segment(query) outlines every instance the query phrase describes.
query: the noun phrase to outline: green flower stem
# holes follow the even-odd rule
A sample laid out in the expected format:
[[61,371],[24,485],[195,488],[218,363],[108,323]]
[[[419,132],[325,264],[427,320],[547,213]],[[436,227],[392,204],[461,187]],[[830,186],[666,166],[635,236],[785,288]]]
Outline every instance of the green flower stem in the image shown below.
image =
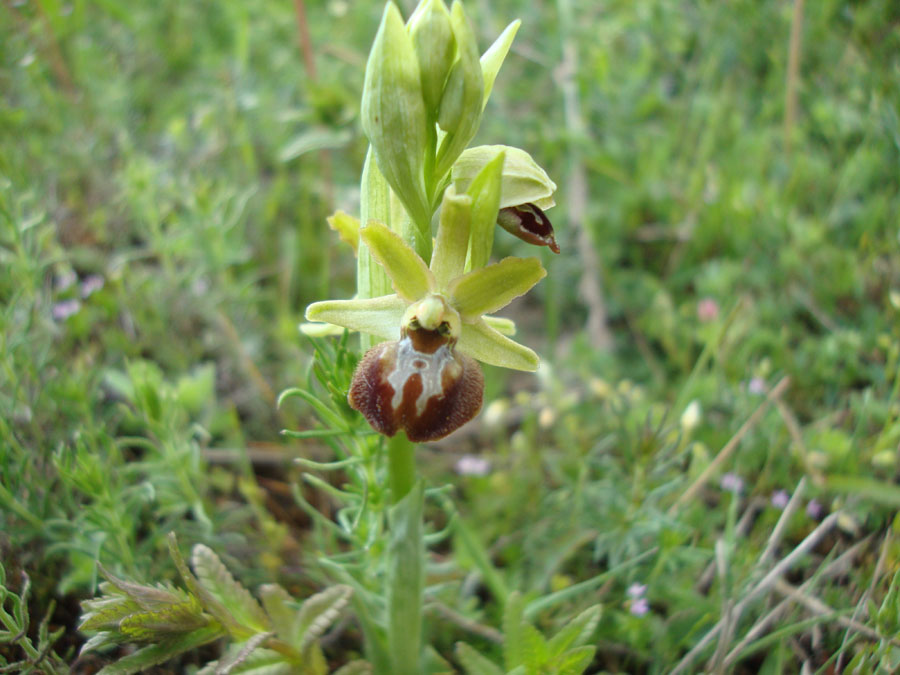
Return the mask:
[[388,441],[388,471],[393,503],[389,513],[389,553],[386,591],[389,617],[388,638],[392,675],[416,675],[421,672],[421,651],[424,553],[423,520],[424,487],[422,481],[417,481],[415,466],[415,445],[401,432]]
[[392,503],[396,504],[411,491],[416,479],[415,458],[414,459],[415,445],[407,439],[406,435],[402,431],[387,441],[389,468],[389,484],[392,494]]

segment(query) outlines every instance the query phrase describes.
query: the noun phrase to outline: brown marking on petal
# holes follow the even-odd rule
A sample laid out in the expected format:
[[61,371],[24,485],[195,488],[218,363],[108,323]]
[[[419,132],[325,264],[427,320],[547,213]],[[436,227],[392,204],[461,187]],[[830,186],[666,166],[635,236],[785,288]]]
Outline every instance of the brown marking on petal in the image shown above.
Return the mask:
[[[354,374],[348,398],[351,407],[361,412],[376,431],[391,437],[402,428],[412,442],[437,441],[471,420],[479,412],[482,405],[484,382],[481,368],[475,360],[454,350],[454,342],[437,332],[410,328],[399,341],[382,343],[369,350],[360,362]],[[433,351],[423,351],[415,348],[423,345]]]
[[544,212],[532,202],[521,205],[503,208],[499,210],[497,223],[510,233],[527,242],[536,245],[547,246],[556,254],[561,252],[556,242],[552,225]]

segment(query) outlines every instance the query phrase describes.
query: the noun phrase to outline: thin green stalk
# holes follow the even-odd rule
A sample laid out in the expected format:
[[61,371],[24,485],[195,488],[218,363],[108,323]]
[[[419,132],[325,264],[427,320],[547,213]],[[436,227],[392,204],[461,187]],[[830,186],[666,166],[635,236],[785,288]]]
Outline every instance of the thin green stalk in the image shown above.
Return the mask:
[[387,446],[388,450],[388,458],[389,484],[392,494],[392,503],[397,504],[409,493],[415,483],[416,473],[414,456],[415,452],[415,445],[407,439],[402,431],[388,440]]
[[416,479],[415,458],[415,445],[401,432],[388,441],[388,472],[393,504],[389,513],[390,538],[389,542],[387,584],[386,592],[388,603],[388,642],[393,675],[416,675],[420,672],[422,624],[424,549],[422,513],[424,498],[424,484]]

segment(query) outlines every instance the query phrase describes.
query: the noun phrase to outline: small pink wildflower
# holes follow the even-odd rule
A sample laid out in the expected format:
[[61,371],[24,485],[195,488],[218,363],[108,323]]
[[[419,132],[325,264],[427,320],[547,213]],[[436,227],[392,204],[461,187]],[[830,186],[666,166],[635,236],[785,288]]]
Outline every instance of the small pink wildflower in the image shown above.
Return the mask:
[[736,474],[732,472],[728,472],[721,477],[720,484],[721,489],[731,492],[735,494],[740,494],[744,488],[744,481]]
[[782,489],[779,489],[772,493],[771,500],[771,505],[779,509],[784,509],[787,505],[790,499],[788,492]]
[[74,299],[65,300],[53,305],[52,310],[52,315],[55,320],[59,321],[63,321],[75,314],[81,309],[81,303],[78,299]]
[[646,615],[649,611],[649,603],[647,599],[643,597],[635,599],[630,605],[630,611],[632,615],[640,617]]
[[103,277],[99,275],[90,275],[81,283],[80,290],[82,298],[86,298],[103,288],[105,282]]
[[455,463],[455,469],[458,474],[466,476],[485,476],[490,472],[491,464],[488,459],[474,455],[464,455]]
[[713,298],[704,298],[697,304],[697,315],[699,320],[704,323],[714,321],[719,315],[719,305]]
[[824,509],[821,503],[817,499],[813,499],[808,502],[806,509],[806,512],[809,517],[813,519],[818,520],[823,515]]
[[626,591],[627,595],[632,598],[638,598],[643,596],[646,592],[647,586],[636,582],[630,585]]
[[749,382],[747,386],[747,389],[750,394],[757,395],[762,395],[766,393],[766,384],[764,379],[755,375]]

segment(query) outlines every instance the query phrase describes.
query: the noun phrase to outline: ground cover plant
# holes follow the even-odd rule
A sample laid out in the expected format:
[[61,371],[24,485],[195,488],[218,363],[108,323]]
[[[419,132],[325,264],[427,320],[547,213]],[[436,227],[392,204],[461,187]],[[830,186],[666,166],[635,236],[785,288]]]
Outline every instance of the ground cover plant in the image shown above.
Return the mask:
[[[891,1],[464,3],[480,57],[515,18],[522,20],[470,146],[523,147],[556,183],[553,224],[559,256],[495,229],[489,260],[537,257],[548,275],[526,296],[500,312],[543,363],[536,376],[484,365],[484,410],[447,438],[428,440],[414,449],[422,516],[421,654],[396,636],[419,622],[393,623],[384,601],[397,559],[397,517],[388,516],[406,474],[391,475],[389,457],[410,449],[380,437],[346,399],[362,352],[357,336],[311,337],[297,331],[309,304],[325,299],[391,295],[380,265],[370,260],[366,291],[352,247],[324,224],[338,209],[364,223],[379,208],[360,180],[372,140],[364,94],[367,61],[385,6],[335,1],[182,3],[6,2],[0,7],[0,667],[8,672],[125,672],[144,658],[159,672],[259,672],[286,656],[313,672],[892,672],[898,664],[897,444],[900,443],[900,13]],[[405,193],[402,165],[387,177],[414,226],[399,235],[428,264],[444,172],[436,153],[424,200]],[[457,275],[430,269],[440,287],[413,283],[403,308],[418,306]],[[368,239],[417,266],[388,233]],[[339,214],[331,220],[350,242],[353,219]],[[451,180],[458,199],[475,181]],[[416,3],[398,3],[403,22]]]

